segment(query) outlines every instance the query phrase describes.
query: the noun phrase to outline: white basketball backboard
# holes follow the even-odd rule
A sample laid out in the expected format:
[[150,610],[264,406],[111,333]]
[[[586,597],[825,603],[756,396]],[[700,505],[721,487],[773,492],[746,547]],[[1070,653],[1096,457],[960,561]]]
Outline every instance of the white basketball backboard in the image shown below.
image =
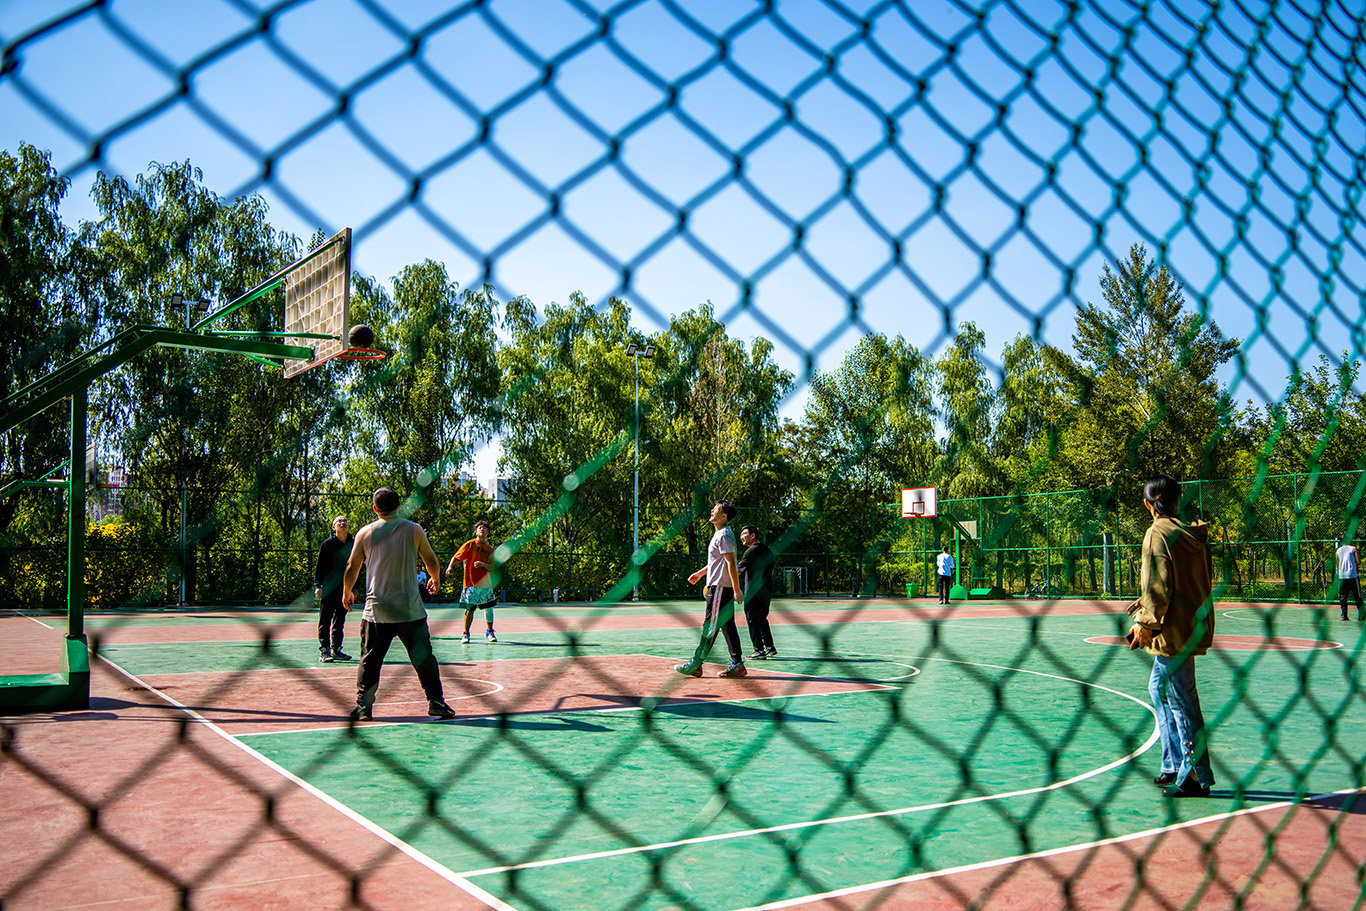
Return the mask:
[[903,518],[912,518],[933,517],[937,515],[937,488],[933,487],[925,488],[907,488],[901,490],[901,514]]
[[[350,329],[349,298],[351,230],[346,227],[284,273],[286,342],[311,347],[315,353],[312,360],[285,359],[284,376],[290,377],[328,360],[347,348]],[[312,338],[310,334],[322,334],[330,337],[324,339]],[[301,333],[298,337],[290,338],[289,333]]]

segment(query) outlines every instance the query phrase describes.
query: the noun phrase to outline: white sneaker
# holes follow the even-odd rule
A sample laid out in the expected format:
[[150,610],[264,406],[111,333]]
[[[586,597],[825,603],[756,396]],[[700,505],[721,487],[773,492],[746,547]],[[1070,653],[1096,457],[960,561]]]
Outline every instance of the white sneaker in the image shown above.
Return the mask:
[[490,642],[495,643],[498,641],[495,633],[493,629],[488,629],[486,633],[486,639]]
[[464,632],[461,639],[462,644],[468,644],[470,641],[470,636],[468,632]]

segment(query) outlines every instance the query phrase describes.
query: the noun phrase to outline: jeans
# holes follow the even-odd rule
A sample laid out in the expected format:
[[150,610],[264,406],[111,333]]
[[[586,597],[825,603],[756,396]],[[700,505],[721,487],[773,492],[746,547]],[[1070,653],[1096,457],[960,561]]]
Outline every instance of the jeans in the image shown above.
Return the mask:
[[1205,726],[1198,696],[1193,656],[1184,655],[1172,658],[1155,656],[1149,688],[1155,710],[1162,747],[1162,773],[1176,773],[1176,783],[1183,783],[1192,773],[1198,783],[1207,787],[1215,782],[1209,759]]

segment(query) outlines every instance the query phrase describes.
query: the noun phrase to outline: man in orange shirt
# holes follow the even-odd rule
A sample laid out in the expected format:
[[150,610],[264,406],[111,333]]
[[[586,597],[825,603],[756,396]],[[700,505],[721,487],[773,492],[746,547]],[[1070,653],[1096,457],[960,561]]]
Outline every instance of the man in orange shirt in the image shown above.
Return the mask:
[[490,572],[492,568],[493,547],[488,542],[490,526],[486,520],[479,520],[475,526],[475,538],[464,543],[453,556],[445,572],[450,576],[458,562],[463,564],[464,587],[459,600],[465,610],[462,644],[470,642],[470,630],[475,610],[483,606],[487,623],[486,639],[490,642],[497,642],[493,624],[493,605],[495,600]]

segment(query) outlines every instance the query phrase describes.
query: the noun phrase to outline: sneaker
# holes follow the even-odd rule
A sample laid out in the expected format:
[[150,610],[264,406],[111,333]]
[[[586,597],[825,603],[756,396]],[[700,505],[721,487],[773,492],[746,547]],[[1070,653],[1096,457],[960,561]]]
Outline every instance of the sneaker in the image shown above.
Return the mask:
[[350,721],[354,722],[363,721],[368,721],[372,720],[372,711],[370,706],[358,706],[351,710],[348,717]]
[[470,636],[468,632],[462,634],[461,640],[462,644],[468,644],[470,641]]
[[333,649],[332,655],[335,660],[348,661],[354,660],[353,657],[338,649]]
[[751,659],[765,659],[768,657],[768,653],[763,650],[757,650],[748,656]]
[[776,648],[770,648],[767,653],[767,658],[774,659],[778,657],[778,652],[777,654]]
[[324,649],[320,653],[320,661],[324,663],[332,663],[335,659],[333,654],[330,650]]
[[724,678],[742,678],[747,676],[747,670],[743,662],[734,662],[717,675]]
[[702,665],[679,664],[674,667],[675,671],[685,676],[694,677],[699,677],[703,676]]
[[493,629],[488,629],[486,632],[486,640],[495,644],[498,640],[495,633]]
[[1211,791],[1210,787],[1199,783],[1193,776],[1188,776],[1182,784],[1173,784],[1165,788],[1163,792],[1164,796],[1171,798],[1198,797],[1203,798],[1209,797]]
[[456,717],[456,713],[443,701],[433,701],[429,703],[427,715],[443,720],[448,720]]
[[1174,783],[1177,777],[1176,772],[1168,772],[1164,771],[1153,779],[1154,784],[1164,788]]

